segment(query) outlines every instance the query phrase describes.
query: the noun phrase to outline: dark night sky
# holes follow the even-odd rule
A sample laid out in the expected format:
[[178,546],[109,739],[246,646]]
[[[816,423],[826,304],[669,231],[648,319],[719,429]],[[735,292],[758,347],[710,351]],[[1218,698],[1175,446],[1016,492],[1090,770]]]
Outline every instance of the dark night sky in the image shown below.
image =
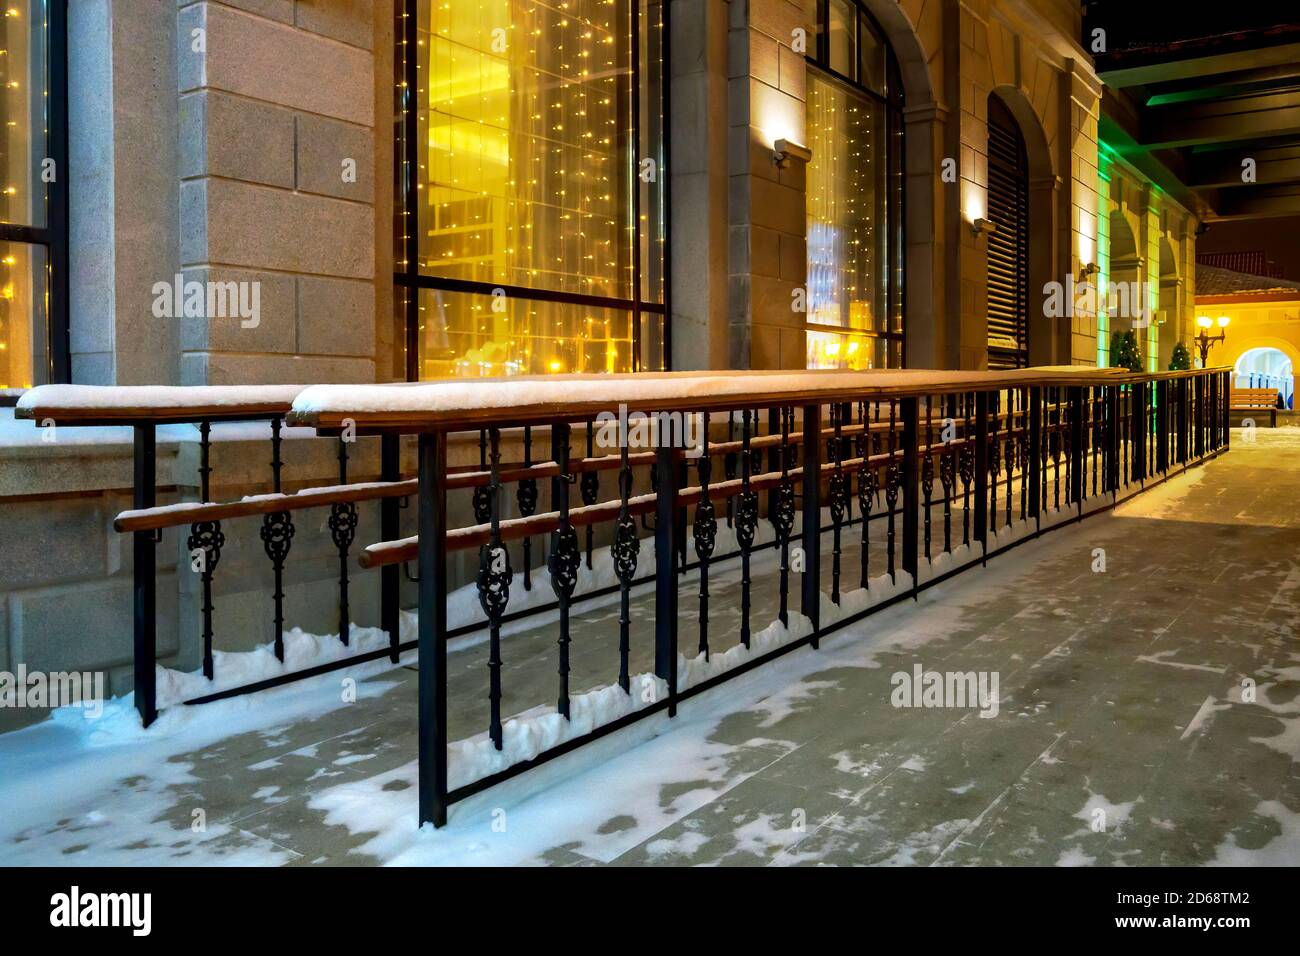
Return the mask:
[[1239,252],[1263,250],[1267,258],[1280,268],[1284,278],[1300,281],[1300,216],[1246,221],[1234,221],[1211,222],[1209,230],[1198,238],[1196,248],[1197,253],[1214,252]]

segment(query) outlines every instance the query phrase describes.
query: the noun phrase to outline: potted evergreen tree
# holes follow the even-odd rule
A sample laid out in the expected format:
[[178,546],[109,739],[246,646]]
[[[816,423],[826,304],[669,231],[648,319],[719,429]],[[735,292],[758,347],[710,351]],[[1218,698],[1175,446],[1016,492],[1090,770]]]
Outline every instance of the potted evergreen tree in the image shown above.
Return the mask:
[[1143,371],[1143,363],[1138,345],[1137,336],[1133,330],[1126,331],[1116,331],[1112,333],[1110,345],[1110,362],[1113,367],[1124,367],[1135,373]]
[[1181,341],[1176,343],[1172,351],[1169,369],[1174,371],[1183,370],[1189,370],[1191,367],[1191,359],[1190,354],[1186,346]]

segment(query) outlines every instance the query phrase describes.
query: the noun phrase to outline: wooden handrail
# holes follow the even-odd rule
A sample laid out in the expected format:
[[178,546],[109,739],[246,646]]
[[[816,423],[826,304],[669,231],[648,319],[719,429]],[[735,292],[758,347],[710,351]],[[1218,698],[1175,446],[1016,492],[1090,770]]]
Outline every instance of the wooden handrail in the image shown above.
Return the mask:
[[1127,384],[1203,374],[1204,370],[1138,374],[1119,369],[1095,369],[1067,366],[984,372],[907,371],[903,370],[786,372],[767,371],[553,376],[359,386],[314,385],[299,394],[287,419],[291,424],[310,425],[327,432],[353,427],[366,431],[413,432],[433,430],[451,432],[491,426],[503,427],[594,419],[623,407],[637,412],[677,413],[856,402],[890,398],[1043,386],[1085,386]]

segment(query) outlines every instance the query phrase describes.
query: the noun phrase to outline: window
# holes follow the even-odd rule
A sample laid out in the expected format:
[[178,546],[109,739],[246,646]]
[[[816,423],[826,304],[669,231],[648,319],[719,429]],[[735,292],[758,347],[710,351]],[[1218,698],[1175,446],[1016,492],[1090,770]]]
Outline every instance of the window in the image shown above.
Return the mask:
[[0,174],[0,389],[21,389],[45,382],[68,380],[66,265],[67,248],[65,0],[9,0],[0,19]]
[[807,129],[812,158],[807,169],[807,367],[814,368],[902,367],[904,334],[902,306],[902,92],[891,50],[869,15],[852,0],[807,0],[817,33],[808,57]]
[[[408,378],[475,377],[556,372],[616,372],[663,368],[665,357],[664,195],[662,167],[662,0],[409,0],[399,20],[398,147],[398,285]],[[406,90],[414,86],[416,110],[408,114]]]
[[1017,122],[999,97],[993,93],[988,102],[988,217],[998,227],[987,239],[987,260],[988,368],[995,369],[1025,367],[1029,364],[1028,324],[1028,183],[1025,144]]

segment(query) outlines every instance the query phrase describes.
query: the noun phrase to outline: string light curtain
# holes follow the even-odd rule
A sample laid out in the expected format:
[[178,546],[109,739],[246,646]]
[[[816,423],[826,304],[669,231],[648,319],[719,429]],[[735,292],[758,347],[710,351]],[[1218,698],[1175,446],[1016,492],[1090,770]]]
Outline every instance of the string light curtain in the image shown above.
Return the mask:
[[807,365],[811,368],[901,367],[903,345],[901,235],[901,92],[890,49],[866,13],[851,0],[809,0],[809,17],[818,27],[809,55],[806,129],[813,158],[807,168]]
[[[46,224],[46,194],[40,167],[46,154],[46,89],[44,4],[27,0],[10,0],[0,18],[0,120],[3,124],[0,148],[0,232],[14,237],[30,229],[43,229]],[[0,388],[27,388],[47,378],[47,255],[45,247],[20,241],[0,241]]]
[[419,376],[424,378],[558,372],[614,372],[661,365],[655,349],[663,334],[652,327],[662,323],[662,196],[660,190],[659,5],[641,0],[437,0],[421,4],[417,46],[419,115],[416,190],[419,268],[418,319]]

